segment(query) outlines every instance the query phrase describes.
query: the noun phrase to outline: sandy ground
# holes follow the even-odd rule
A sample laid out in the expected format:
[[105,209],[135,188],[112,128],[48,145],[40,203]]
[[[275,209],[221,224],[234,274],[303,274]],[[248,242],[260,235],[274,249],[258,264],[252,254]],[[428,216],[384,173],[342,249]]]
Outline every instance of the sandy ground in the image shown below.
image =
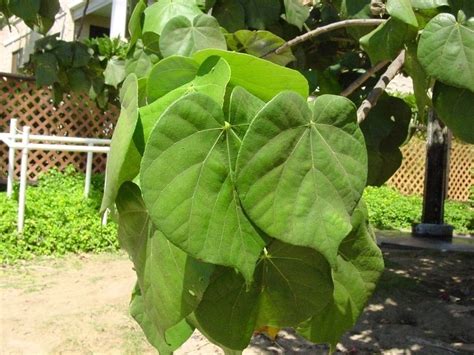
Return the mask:
[[[70,256],[58,259],[40,259],[0,269],[0,327],[1,333],[0,354],[155,354],[154,350],[148,345],[139,328],[128,315],[129,295],[135,280],[131,264],[123,253],[98,255]],[[346,334],[337,348],[341,353],[384,353],[403,354],[418,353],[431,354],[474,353],[474,255],[411,251],[385,250],[387,268],[378,289],[355,328]],[[325,346],[316,346],[296,338],[288,331],[282,331],[274,342],[263,336],[255,337],[252,346],[244,352],[248,354],[279,353],[296,353],[317,354],[326,352]],[[209,344],[200,334],[196,333],[177,353],[182,354],[207,354],[222,353],[219,349]]]

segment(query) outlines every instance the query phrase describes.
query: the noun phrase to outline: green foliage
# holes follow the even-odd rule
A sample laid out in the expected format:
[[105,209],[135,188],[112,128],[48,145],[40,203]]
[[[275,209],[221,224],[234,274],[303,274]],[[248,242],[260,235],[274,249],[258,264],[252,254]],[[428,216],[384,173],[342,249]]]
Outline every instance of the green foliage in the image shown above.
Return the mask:
[[441,82],[437,82],[434,89],[433,98],[434,106],[442,120],[451,130],[455,136],[468,143],[474,144],[474,92],[470,91],[466,89],[462,89],[442,84]]
[[16,232],[17,210],[17,199],[8,199],[5,193],[0,193],[0,263],[12,263],[19,259],[26,259],[40,255],[62,255],[66,253],[91,252],[97,252],[115,250],[118,246],[116,239],[116,226],[112,223],[102,226],[98,211],[102,194],[103,176],[93,176],[90,197],[86,200],[83,195],[84,183],[84,175],[74,172],[74,169],[69,169],[63,174],[53,170],[41,177],[37,187],[27,187],[25,230],[21,235]]
[[[379,188],[373,187],[367,187],[364,193],[364,198],[367,204],[369,212],[369,219],[373,226],[379,229],[411,229],[412,223],[420,222],[422,209],[422,197],[418,196],[407,196],[403,195],[393,188],[384,186]],[[456,233],[474,233],[474,213],[473,208],[469,204],[451,201],[447,201],[445,205],[445,222],[453,226]]]
[[[339,293],[334,294],[333,268],[346,261],[339,258],[339,247],[349,234],[365,246],[367,231],[353,235],[351,218],[360,199],[366,178],[366,157],[363,135],[356,123],[354,104],[346,98],[326,95],[307,105],[307,84],[298,72],[248,55],[212,49],[198,52],[190,58],[171,56],[155,65],[147,79],[147,91],[137,91],[137,81],[133,74],[128,76],[122,88],[122,114],[112,141],[103,208],[117,204],[120,244],[130,255],[137,273],[138,285],[132,300],[131,311],[155,347],[165,354],[176,347],[168,347],[176,329],[188,324],[198,328],[212,341],[228,350],[240,350],[246,347],[254,331],[265,326],[296,327],[313,317],[312,327],[320,322],[318,316]],[[354,304],[353,317],[343,322],[342,330],[352,325],[371,291],[352,290],[343,292]],[[355,273],[373,272],[374,281],[382,270],[380,252],[366,246],[378,256]],[[142,95],[146,96],[147,105],[137,108]],[[127,158],[131,146],[140,154]],[[356,224],[367,223],[363,213]],[[346,268],[359,268],[351,263]],[[351,256],[350,246],[345,252]]]
[[400,166],[402,161],[402,155],[399,147],[406,141],[408,128],[412,116],[412,112],[409,106],[401,99],[387,95],[383,95],[375,108],[371,110],[366,120],[361,124],[361,128],[364,135],[368,152],[368,164],[369,168],[367,185],[380,186],[390,178]]
[[32,69],[35,73],[37,86],[52,86],[54,91],[54,100],[57,105],[62,99],[65,92],[75,91],[88,93],[90,97],[96,101],[99,107],[105,108],[109,102],[117,104],[117,85],[121,83],[125,76],[125,68],[119,68],[126,53],[125,43],[117,39],[110,39],[106,37],[87,40],[83,42],[69,42],[57,39],[58,33],[38,40],[35,44],[35,51],[27,65],[28,70]]
[[[140,0],[128,23],[132,39],[124,52],[110,54],[95,72],[104,79],[78,84],[91,77],[83,69],[96,63],[96,52],[81,45],[73,46],[73,56],[52,56],[48,38],[37,56],[39,82],[63,89],[67,80],[71,89],[83,90],[91,86],[100,94],[100,82],[111,94],[121,86],[122,113],[113,139],[103,208],[116,204],[119,210],[119,241],[134,263],[138,281],[130,309],[152,344],[164,354],[176,349],[196,327],[212,341],[230,352],[245,349],[253,332],[265,326],[296,328],[310,340],[335,344],[342,333],[353,325],[371,293],[383,267],[381,255],[373,240],[361,195],[368,179],[368,184],[382,184],[400,163],[399,146],[406,140],[411,113],[404,101],[386,96],[360,129],[356,122],[356,105],[365,99],[381,73],[375,74],[348,99],[336,96],[377,61],[396,58],[402,49],[407,49],[406,71],[415,79],[415,98],[421,117],[433,103],[428,94],[436,79],[446,85],[472,91],[472,6],[465,0],[388,1],[377,7],[371,0],[316,1],[304,6],[301,1],[249,0],[159,0],[150,6]],[[332,31],[277,52],[284,42],[325,25],[347,19],[378,18],[388,19],[377,28],[351,28]],[[471,121],[458,119],[445,107],[447,99],[435,95],[435,101],[447,124],[461,133]],[[309,93],[316,97],[308,103]]]
[[22,19],[28,27],[42,34],[46,34],[54,23],[56,14],[60,8],[59,0],[2,0],[0,3],[0,13],[8,24],[8,19],[13,15],[14,15]]
[[446,84],[474,91],[474,19],[468,20],[462,18],[457,20],[454,16],[450,14],[442,13],[431,20],[425,28],[420,38],[418,49],[418,58],[425,71],[434,78]]

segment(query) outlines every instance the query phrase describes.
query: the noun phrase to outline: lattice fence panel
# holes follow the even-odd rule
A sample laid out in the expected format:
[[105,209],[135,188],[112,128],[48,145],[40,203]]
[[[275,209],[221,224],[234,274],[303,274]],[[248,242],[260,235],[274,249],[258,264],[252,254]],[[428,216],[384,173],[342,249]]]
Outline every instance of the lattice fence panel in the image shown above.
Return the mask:
[[[109,110],[105,112],[100,111],[93,102],[85,95],[74,94],[65,96],[64,100],[59,106],[55,107],[52,102],[52,91],[48,89],[37,89],[32,78],[22,77],[6,74],[0,74],[0,131],[9,132],[9,122],[11,118],[19,118],[18,127],[25,125],[31,126],[31,134],[38,134],[62,136],[96,138],[111,138],[119,112],[117,108],[109,105]],[[33,181],[37,179],[39,174],[55,167],[61,170],[70,164],[80,171],[85,171],[86,159],[86,153],[46,151],[29,151],[30,162],[28,170],[28,178]],[[7,161],[8,149],[5,144],[0,144],[0,179],[5,178],[7,173]],[[94,154],[93,171],[96,173],[105,172],[106,154]],[[16,151],[16,172],[19,177],[21,151]]]
[[[423,195],[425,168],[425,160],[426,148],[425,141],[418,138],[413,138],[408,144],[402,147],[402,151],[404,159],[400,168],[391,178],[387,184],[398,189],[401,193],[409,195]],[[448,194],[448,199],[462,201],[467,201],[469,198],[470,190],[474,183],[474,146],[453,141],[451,149],[451,155]]]

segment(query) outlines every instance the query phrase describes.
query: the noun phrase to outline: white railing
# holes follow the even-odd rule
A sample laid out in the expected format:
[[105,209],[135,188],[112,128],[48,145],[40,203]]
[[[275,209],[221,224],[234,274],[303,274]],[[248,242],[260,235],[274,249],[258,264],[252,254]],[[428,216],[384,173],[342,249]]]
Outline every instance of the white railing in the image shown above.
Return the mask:
[[[29,150],[35,150],[83,152],[87,152],[86,169],[86,174],[84,190],[84,198],[88,197],[90,190],[92,171],[93,153],[109,153],[111,140],[106,139],[71,137],[65,137],[42,135],[36,135],[30,134],[30,126],[24,126],[22,130],[17,130],[17,119],[11,119],[9,133],[0,133],[0,140],[9,146],[8,162],[7,195],[10,199],[13,193],[15,158],[15,150],[22,150],[21,157],[20,182],[18,208],[18,213],[17,230],[22,233],[24,226],[24,218],[26,199],[27,169],[28,167],[28,154]],[[45,143],[31,143],[31,141],[37,141],[58,142],[57,144]],[[105,213],[102,220],[103,225],[107,220],[107,213]]]

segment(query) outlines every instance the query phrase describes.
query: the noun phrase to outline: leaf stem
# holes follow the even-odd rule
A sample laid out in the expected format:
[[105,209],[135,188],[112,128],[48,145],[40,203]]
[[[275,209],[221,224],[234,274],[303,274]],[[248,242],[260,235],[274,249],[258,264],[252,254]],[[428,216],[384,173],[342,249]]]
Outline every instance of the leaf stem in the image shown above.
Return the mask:
[[366,119],[370,111],[376,104],[378,100],[386,88],[389,83],[401,69],[405,61],[405,50],[402,50],[400,53],[390,65],[385,72],[381,77],[367,97],[362,103],[358,109],[357,114],[357,118],[359,124]]
[[342,91],[340,95],[345,97],[349,96],[356,90],[366,82],[371,76],[379,71],[387,65],[387,64],[391,61],[387,60],[386,61],[382,61],[370,68],[363,74],[353,82],[345,89]]
[[358,26],[377,26],[387,21],[383,19],[350,19],[336,22],[325,26],[319,27],[313,30],[302,35],[296,37],[292,40],[288,41],[278,48],[274,50],[274,54],[280,54],[289,48],[294,46],[298,44],[326,33],[335,30],[347,27]]

